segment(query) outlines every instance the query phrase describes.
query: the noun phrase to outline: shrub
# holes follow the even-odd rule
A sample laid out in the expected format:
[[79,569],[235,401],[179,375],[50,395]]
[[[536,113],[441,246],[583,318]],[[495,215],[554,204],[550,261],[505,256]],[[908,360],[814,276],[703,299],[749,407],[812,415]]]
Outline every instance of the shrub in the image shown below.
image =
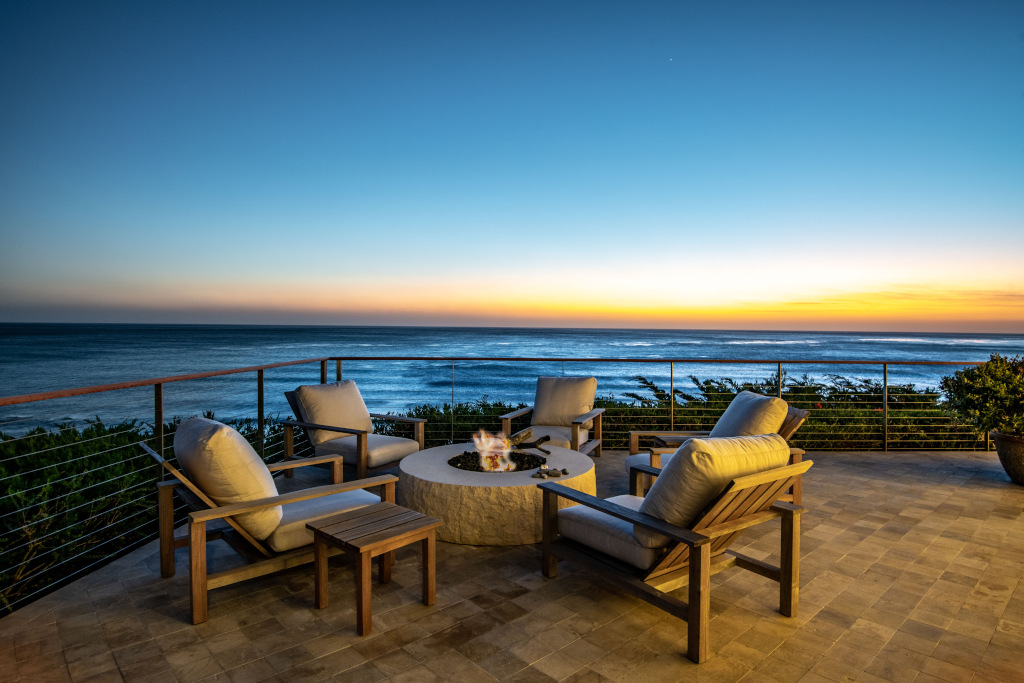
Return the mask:
[[995,431],[1024,437],[1024,359],[1019,356],[1009,358],[994,353],[987,362],[957,371],[951,376],[942,378],[940,386],[946,398],[946,406],[952,414],[984,432]]

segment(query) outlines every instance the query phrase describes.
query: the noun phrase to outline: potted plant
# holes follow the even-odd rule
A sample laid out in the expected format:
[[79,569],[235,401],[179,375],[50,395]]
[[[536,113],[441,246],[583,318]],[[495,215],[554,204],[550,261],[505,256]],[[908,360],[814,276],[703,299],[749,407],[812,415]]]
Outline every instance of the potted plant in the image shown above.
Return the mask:
[[1024,359],[1019,356],[1009,358],[994,353],[987,362],[957,371],[953,375],[942,378],[940,386],[946,397],[948,409],[955,415],[983,431],[989,432],[1003,468],[1014,483],[1024,486]]

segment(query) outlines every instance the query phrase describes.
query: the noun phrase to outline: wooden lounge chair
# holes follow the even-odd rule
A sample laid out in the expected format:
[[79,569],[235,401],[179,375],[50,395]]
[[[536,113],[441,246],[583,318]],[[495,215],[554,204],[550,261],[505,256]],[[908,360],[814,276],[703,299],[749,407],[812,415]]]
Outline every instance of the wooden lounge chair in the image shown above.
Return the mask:
[[[789,442],[811,412],[788,405],[780,398],[763,396],[745,391],[737,395],[711,431],[671,431],[645,430],[629,431],[629,454],[624,465],[628,474],[634,465],[642,464],[658,468],[663,466],[663,456],[670,456],[690,438],[743,436],[767,433],[777,433]],[[644,453],[640,452],[640,438],[651,438],[655,444]],[[654,478],[644,475],[644,490],[650,488]],[[793,449],[793,453],[804,454],[803,450]],[[800,503],[798,485],[796,503]]]
[[[618,496],[606,501],[549,481],[538,485],[543,491],[543,522],[542,573],[547,577],[556,577],[558,557],[592,569],[611,582],[688,623],[688,658],[699,664],[708,658],[710,575],[730,567],[740,567],[780,583],[780,612],[787,617],[797,615],[799,572],[799,516],[804,508],[790,502],[792,495],[786,493],[814,463],[805,461],[732,477],[728,484],[702,507],[689,524],[681,525],[643,511],[639,494],[642,474],[659,474],[661,470],[644,465],[635,466],[631,474],[631,496]],[[777,566],[728,549],[743,529],[781,517],[781,557]],[[670,465],[674,472],[659,479],[651,493],[686,479],[687,473],[682,461]],[[785,441],[774,435],[763,437],[738,437],[742,439],[777,439],[771,447],[773,460],[785,461]],[[706,439],[687,446],[689,452],[680,454],[685,458],[702,449],[716,451],[714,441],[733,441],[737,439]],[[688,600],[684,602],[666,592],[688,586]],[[710,497],[700,490],[688,504],[691,508]],[[693,493],[665,489],[672,501]],[[583,505],[558,509],[558,497]],[[575,525],[576,540],[562,532],[569,521]]]
[[[512,437],[513,420],[531,413],[532,440],[547,437],[546,443],[554,446],[567,448],[597,457],[602,454],[602,422],[603,408],[593,408],[596,392],[597,380],[593,377],[538,377],[534,405],[520,409],[501,416],[503,433]],[[593,430],[593,439],[589,438],[591,426]]]
[[[193,418],[180,424],[175,433],[175,451],[179,464],[189,460],[193,469],[205,463],[221,472],[228,472],[230,481],[223,479],[210,484],[210,472],[197,472],[206,483],[174,466],[144,443],[139,444],[173,479],[158,482],[158,501],[161,575],[168,578],[175,574],[174,550],[188,546],[192,624],[207,621],[208,590],[313,562],[312,533],[305,529],[306,522],[383,501],[394,502],[396,477],[390,474],[341,484],[341,455],[305,459],[266,466],[237,431],[218,422],[202,418]],[[271,474],[305,466],[326,464],[332,468],[332,484],[278,495]],[[207,561],[207,542],[222,539],[246,561],[245,565],[210,573]],[[178,537],[174,533],[174,497],[175,493],[190,510],[187,535]],[[253,483],[245,470],[256,473],[256,486],[248,486]],[[381,488],[379,497],[366,490]],[[217,525],[208,531],[207,524]]]
[[[294,428],[301,428],[312,445],[316,456],[342,455],[345,463],[355,467],[357,480],[365,478],[370,469],[389,466],[410,454],[425,449],[425,419],[375,413],[369,413],[354,381],[346,380],[329,384],[301,386],[284,394],[297,420],[284,420],[285,461],[294,458]],[[413,439],[374,434],[371,418],[412,424]]]

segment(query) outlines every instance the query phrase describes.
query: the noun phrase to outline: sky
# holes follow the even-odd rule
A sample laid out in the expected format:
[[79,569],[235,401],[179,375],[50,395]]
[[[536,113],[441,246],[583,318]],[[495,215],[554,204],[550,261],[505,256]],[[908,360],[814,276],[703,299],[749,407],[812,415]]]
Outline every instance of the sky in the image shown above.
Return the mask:
[[1024,332],[1024,3],[1015,1],[588,2],[68,2],[1,0],[0,16],[0,321],[304,324],[481,325],[631,328]]

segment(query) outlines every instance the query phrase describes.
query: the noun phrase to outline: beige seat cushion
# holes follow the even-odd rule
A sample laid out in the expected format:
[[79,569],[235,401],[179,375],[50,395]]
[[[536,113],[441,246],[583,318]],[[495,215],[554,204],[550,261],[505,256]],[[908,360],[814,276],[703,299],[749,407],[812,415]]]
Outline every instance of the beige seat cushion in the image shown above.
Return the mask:
[[[245,439],[234,429],[217,421],[197,417],[183,421],[175,431],[173,442],[175,457],[189,479],[204,493],[219,505],[224,505],[272,497],[279,494],[271,474],[264,463]],[[233,520],[258,540],[266,539],[277,527],[282,518],[281,505],[271,508],[235,516]]]
[[[310,423],[361,430],[369,433],[373,432],[372,420],[354,380],[345,380],[340,382],[318,385],[304,385],[296,388],[296,396],[301,406],[304,420]],[[329,440],[354,437],[340,437],[339,433],[322,430],[311,430],[310,436],[314,446]]]
[[[550,440],[541,446],[543,447],[548,445],[565,448],[570,448],[571,440],[571,427],[551,426],[536,425],[532,427],[533,435],[529,441],[533,441],[545,436],[549,436]],[[589,430],[580,428],[580,445],[585,444],[589,438]]]
[[[367,434],[367,461],[368,467],[375,467],[395,462],[419,450],[418,441],[398,437],[376,434]],[[357,464],[357,438],[353,436],[326,441],[316,446],[315,451],[316,456],[331,455],[342,455],[345,464]]]
[[718,420],[708,436],[713,437],[730,437],[777,433],[787,415],[788,405],[782,398],[764,396],[747,391],[742,391],[734,398],[723,415]]
[[[577,505],[559,510],[558,517],[559,533],[592,548],[642,569],[651,567],[660,554],[660,549],[642,546],[635,537],[631,523],[582,505]],[[605,499],[609,502],[618,504],[635,511],[640,509],[644,499],[636,496],[621,495]]]
[[[723,438],[695,438],[686,442],[667,463],[644,499],[640,511],[681,527],[688,528],[695,522],[695,518],[724,488],[734,478],[783,466],[789,463],[790,452],[787,442],[777,434]],[[640,543],[646,547],[662,547],[670,540],[666,537],[637,526],[633,529]]]
[[[593,409],[597,382],[595,377],[538,377],[532,420],[533,425],[563,426],[568,428],[575,419]],[[590,424],[584,425],[589,428]]]
[[266,541],[275,552],[282,552],[313,543],[313,535],[305,526],[308,522],[380,502],[379,497],[365,490],[358,489],[351,491],[329,495],[288,504],[283,506],[284,513],[279,525]]

